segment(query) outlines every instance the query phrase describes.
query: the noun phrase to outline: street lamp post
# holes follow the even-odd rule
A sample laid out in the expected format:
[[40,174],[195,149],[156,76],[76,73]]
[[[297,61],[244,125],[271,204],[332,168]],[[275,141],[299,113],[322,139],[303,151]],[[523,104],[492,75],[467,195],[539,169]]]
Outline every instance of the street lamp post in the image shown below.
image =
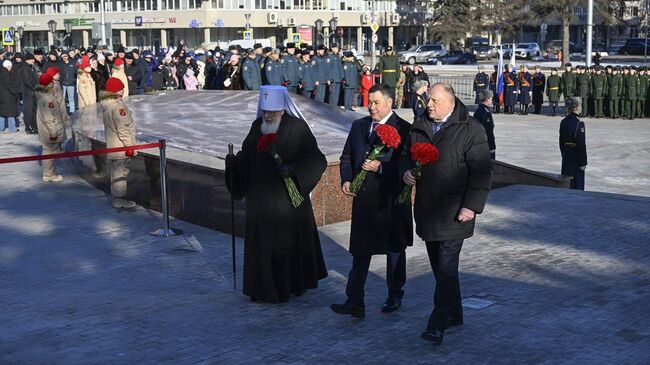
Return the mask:
[[23,35],[24,31],[24,27],[20,26],[14,31],[14,38],[15,42],[16,52],[20,52],[21,50],[21,39]]
[[68,21],[65,21],[64,24],[65,30],[65,34],[62,36],[58,34],[56,29],[57,27],[57,22],[53,20],[49,20],[47,24],[49,30],[57,40],[60,46],[63,46],[66,39],[70,37],[70,34],[72,30],[72,23]]
[[313,46],[318,46],[318,41],[319,41],[318,37],[322,35],[323,22],[321,19],[317,19],[315,22],[315,31],[316,33],[314,39],[316,44]]
[[338,20],[337,18],[333,16],[329,21],[330,33],[328,41],[328,46],[331,46],[332,42],[331,41],[332,38],[336,36],[336,29],[338,24]]

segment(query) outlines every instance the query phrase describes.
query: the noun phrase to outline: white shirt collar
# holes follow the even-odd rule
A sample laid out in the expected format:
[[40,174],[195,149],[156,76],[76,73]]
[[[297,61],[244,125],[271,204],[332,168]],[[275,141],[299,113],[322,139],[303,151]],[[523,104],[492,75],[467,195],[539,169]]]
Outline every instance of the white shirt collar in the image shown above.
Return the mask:
[[[385,124],[388,120],[393,114],[394,112],[391,110],[389,114],[381,120],[378,123],[381,124]],[[377,123],[377,122],[373,121],[373,123]]]
[[450,117],[453,112],[453,108],[452,111],[449,112],[442,120],[443,121],[438,122],[434,120],[434,122],[441,123],[446,123],[447,121]]

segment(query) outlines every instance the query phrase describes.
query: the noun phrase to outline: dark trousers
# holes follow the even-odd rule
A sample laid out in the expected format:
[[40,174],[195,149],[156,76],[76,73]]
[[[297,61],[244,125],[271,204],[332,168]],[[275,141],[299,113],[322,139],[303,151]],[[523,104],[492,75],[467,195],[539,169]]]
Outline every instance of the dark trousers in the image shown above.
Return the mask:
[[321,102],[324,102],[325,100],[326,89],[327,85],[323,83],[320,84],[316,86],[315,85],[316,92],[315,97],[314,99]]
[[576,168],[570,185],[571,189],[582,190],[584,190],[585,184],[585,171],[582,170],[578,168]]
[[354,97],[354,91],[356,90],[349,88],[345,88],[344,91],[344,104],[346,109],[348,110],[352,110],[352,108]]
[[[364,289],[369,269],[370,262],[372,256],[353,256],[353,266],[349,273],[346,289],[346,294],[348,298],[348,302],[360,306],[365,306],[364,297],[365,293]],[[402,288],[406,281],[406,267],[405,250],[398,252],[389,252],[387,255],[387,264],[386,281],[389,297],[403,297],[404,293]]]
[[430,262],[436,281],[436,285],[434,297],[434,307],[428,322],[428,328],[444,331],[450,321],[462,321],[463,317],[462,303],[460,289],[458,272],[459,260],[459,255],[463,244],[463,240],[450,240],[446,241],[430,241],[426,242],[426,247]]
[[23,97],[24,111],[23,118],[26,129],[32,130],[33,131],[37,131],[36,116],[36,101],[34,93],[23,93]]

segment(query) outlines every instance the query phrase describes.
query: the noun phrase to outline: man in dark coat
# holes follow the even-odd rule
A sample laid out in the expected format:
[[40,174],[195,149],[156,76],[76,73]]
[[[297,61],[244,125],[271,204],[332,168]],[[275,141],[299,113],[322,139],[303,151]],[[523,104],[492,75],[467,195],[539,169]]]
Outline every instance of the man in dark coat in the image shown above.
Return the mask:
[[585,176],[585,171],[587,164],[587,157],[585,131],[585,123],[579,120],[579,115],[582,107],[580,98],[573,97],[566,100],[566,106],[568,113],[567,117],[561,121],[559,133],[559,146],[562,157],[562,175],[572,176],[571,185],[571,189],[584,190]]
[[533,83],[532,86],[532,103],[534,106],[534,114],[540,114],[542,105],[543,104],[544,94],[546,84],[546,80],[545,76],[541,71],[541,66],[536,65],[534,69],[535,71],[532,76]]
[[25,132],[28,134],[36,134],[38,131],[36,123],[36,101],[35,90],[38,85],[39,74],[36,68],[34,55],[28,53],[25,58],[25,65],[21,67],[19,76],[21,84],[21,89],[22,93],[24,110],[23,121],[25,125]]
[[18,84],[16,81],[16,73],[12,71],[13,65],[11,61],[7,60],[1,62],[0,73],[0,133],[6,129],[12,132],[17,131],[18,103],[18,97],[19,93]]
[[489,109],[492,104],[493,94],[491,90],[483,90],[479,95],[480,104],[475,112],[473,117],[484,127],[486,134],[488,142],[491,157],[494,161],[495,157],[495,152],[496,148],[494,132],[494,128],[495,126],[492,114]]
[[351,51],[345,51],[343,59],[343,78],[342,82],[344,90],[344,101],[345,109],[349,110],[353,110],[352,106],[356,90],[360,87],[360,67],[356,59]]
[[430,316],[426,331],[421,334],[421,338],[438,344],[442,343],[445,329],[462,324],[463,318],[458,271],[459,256],[464,240],[473,235],[476,215],[483,211],[491,184],[491,162],[485,129],[469,115],[466,107],[455,95],[451,85],[438,83],[432,86],[429,93],[429,119],[416,122],[411,128],[409,145],[403,147],[408,152],[412,145],[419,142],[434,144],[440,150],[440,157],[437,162],[423,167],[420,171],[420,178],[416,181],[410,170],[414,165],[408,153],[403,157],[404,183],[412,186],[417,184],[414,211],[417,234],[425,241],[429,258],[436,281],[433,310]]
[[[380,140],[374,130],[379,125],[386,124],[396,128],[404,142],[408,137],[410,124],[396,115],[391,109],[393,102],[390,89],[387,85],[380,84],[372,87],[369,91],[369,108],[370,116],[357,120],[353,123],[340,159],[340,170],[342,190],[345,195],[354,197],[352,211],[352,219],[350,239],[350,252],[353,256],[353,265],[349,275],[346,289],[347,301],[342,304],[332,304],[331,309],[338,314],[349,314],[362,319],[365,315],[364,288],[372,255],[387,254],[387,266],[386,281],[388,288],[388,296],[382,308],[382,312],[389,313],[399,309],[404,292],[402,288],[406,281],[406,268],[405,247],[412,244],[412,219],[410,205],[397,204],[396,200],[403,186],[400,182],[399,163],[401,157],[403,142],[395,149],[387,149],[384,155],[376,160],[366,160],[368,150],[378,144]],[[354,178],[362,169],[368,172],[361,188],[355,195],[349,189]]]
[[126,56],[126,62],[125,73],[128,80],[128,85],[129,95],[136,95],[144,93],[144,89],[141,82],[144,76],[141,67],[136,65],[132,54],[128,53]]
[[[261,117],[255,120],[237,156],[229,155],[226,160],[226,181],[230,192],[237,199],[246,198],[246,224],[245,233],[243,293],[253,300],[261,300],[274,303],[287,301],[291,295],[301,296],[307,289],[316,288],[319,280],[325,278],[327,274],[309,194],[318,183],[327,165],[326,158],[319,149],[315,138],[305,121],[288,113],[285,109],[296,111],[295,104],[291,107],[292,102],[286,89],[281,86],[263,86],[260,90],[261,103],[258,113]],[[261,135],[277,133],[277,140],[273,145],[283,163],[277,165],[269,152],[263,151],[258,152],[256,148]],[[291,176],[305,201],[295,209],[291,203],[283,179]]]

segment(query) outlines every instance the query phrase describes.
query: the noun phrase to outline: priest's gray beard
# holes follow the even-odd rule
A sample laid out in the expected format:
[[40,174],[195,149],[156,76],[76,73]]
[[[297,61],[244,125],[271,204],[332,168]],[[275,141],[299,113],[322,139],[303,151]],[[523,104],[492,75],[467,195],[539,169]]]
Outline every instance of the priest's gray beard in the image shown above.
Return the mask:
[[261,131],[263,135],[277,133],[278,130],[281,122],[281,119],[282,115],[281,115],[276,118],[272,117],[268,119],[264,118],[262,123],[261,126]]

